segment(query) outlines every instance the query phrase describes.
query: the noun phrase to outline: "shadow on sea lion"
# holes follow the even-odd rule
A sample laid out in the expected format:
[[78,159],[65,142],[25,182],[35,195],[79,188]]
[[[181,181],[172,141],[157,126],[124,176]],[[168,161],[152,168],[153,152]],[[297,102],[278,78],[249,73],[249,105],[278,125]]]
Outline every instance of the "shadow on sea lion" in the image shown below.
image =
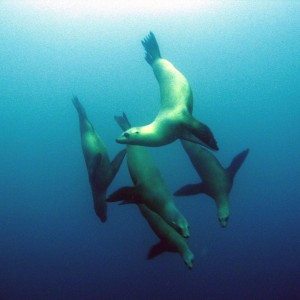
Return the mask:
[[[149,208],[161,216],[164,220],[184,237],[189,237],[189,226],[187,220],[180,212],[175,205],[172,194],[168,189],[159,171],[146,148],[142,146],[127,145],[127,164],[131,178],[134,184],[134,187],[122,187],[112,194],[111,194],[107,200],[109,202],[113,202],[123,200],[122,204],[133,203],[140,203],[145,204]],[[122,116],[114,118],[123,130],[130,128],[130,124],[125,114]]]
[[132,127],[124,132],[121,136],[117,138],[117,143],[146,146],[160,146],[168,144],[178,139],[185,139],[205,146],[218,151],[218,147],[213,135],[208,126],[198,121],[192,116],[193,104],[193,95],[189,83],[182,73],[177,70],[168,60],[161,58],[159,47],[154,34],[151,32],[142,42],[146,52],[145,58],[153,70],[155,76],[159,84],[160,90],[160,97],[161,105],[158,114],[153,122],[149,125],[138,127]]
[[202,180],[202,182],[197,184],[189,184],[184,186],[175,192],[174,195],[179,196],[193,195],[201,193],[205,193],[214,199],[217,206],[218,214],[218,219],[221,227],[226,227],[229,219],[229,194],[232,188],[234,178],[237,172],[240,168],[249,153],[249,149],[244,150],[233,159],[230,165],[227,169],[223,168],[221,164],[213,154],[199,145],[182,140],[181,141],[182,145],[189,157],[195,169]]
[[73,97],[72,101],[78,113],[80,126],[81,142],[82,149],[84,156],[89,178],[90,185],[92,190],[94,206],[95,212],[102,222],[107,221],[107,214],[106,193],[107,189],[111,183],[119,169],[126,153],[126,149],[121,150],[111,162],[110,161],[105,146],[103,142],[96,132],[88,119],[84,108],[77,97]]

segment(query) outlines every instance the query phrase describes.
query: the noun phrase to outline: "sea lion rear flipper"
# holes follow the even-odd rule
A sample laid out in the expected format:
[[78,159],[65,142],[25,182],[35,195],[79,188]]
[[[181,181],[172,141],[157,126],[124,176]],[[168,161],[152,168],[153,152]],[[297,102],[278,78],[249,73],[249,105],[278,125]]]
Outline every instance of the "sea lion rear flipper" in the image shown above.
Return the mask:
[[163,253],[163,252],[170,251],[168,248],[167,244],[160,241],[161,242],[159,242],[151,247],[148,253],[147,258],[149,260],[154,258]]
[[77,96],[73,96],[72,100],[73,104],[76,109],[78,113],[80,118],[87,118],[86,112],[84,108],[80,102]]
[[203,183],[199,183],[197,184],[188,184],[184,186],[177,190],[174,194],[176,196],[187,196],[194,195],[202,193],[206,193],[206,188],[204,184]]
[[158,44],[154,34],[152,33],[154,32],[150,32],[141,42],[146,52],[145,57],[145,59],[151,66],[156,59],[161,58],[161,56]]
[[110,183],[113,180],[117,173],[120,168],[121,165],[126,154],[126,149],[122,149],[124,150],[119,151],[117,155],[115,157],[110,164],[111,168],[111,172]]
[[74,96],[72,100],[74,106],[77,111],[79,117],[80,127],[81,134],[83,134],[87,132],[88,131],[95,131],[92,124],[91,123],[88,119],[85,109],[79,100],[77,96]]
[[182,139],[190,141],[196,143],[200,144],[208,148],[215,150],[219,150],[218,146],[213,134],[208,126],[203,123],[196,120],[193,116],[189,114],[186,118],[185,127],[187,131],[183,133]]
[[246,158],[249,152],[249,149],[246,149],[234,157],[230,165],[227,169],[227,170],[233,179],[234,177]]
[[141,203],[138,196],[139,196],[137,191],[135,187],[133,187],[125,186],[112,193],[106,200],[108,202],[113,202],[122,201],[121,204],[140,203]]
[[125,131],[131,128],[131,125],[125,113],[124,112],[122,116],[114,116],[115,120],[121,128],[124,132]]

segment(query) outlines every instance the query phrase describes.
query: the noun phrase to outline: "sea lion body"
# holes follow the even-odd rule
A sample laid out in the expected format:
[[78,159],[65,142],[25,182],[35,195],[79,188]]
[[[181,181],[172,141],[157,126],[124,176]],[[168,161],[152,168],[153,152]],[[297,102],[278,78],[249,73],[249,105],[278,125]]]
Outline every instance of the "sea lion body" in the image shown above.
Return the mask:
[[84,108],[79,101],[77,97],[73,97],[73,103],[78,113],[80,126],[81,144],[91,187],[93,196],[94,208],[96,213],[102,222],[105,222],[107,218],[106,192],[108,187],[111,183],[120,167],[126,153],[126,148],[118,153],[111,163],[105,146],[102,140],[93,127],[88,119]]
[[189,268],[192,268],[193,264],[194,256],[189,247],[186,239],[179,234],[176,230],[167,223],[156,213],[149,208],[144,204],[138,204],[138,208],[146,220],[153,231],[158,237],[160,240],[160,242],[153,246],[150,250],[148,255],[148,259],[153,258],[165,251],[178,252],[182,257],[184,261]]
[[165,59],[161,58],[159,48],[157,42],[153,33],[150,33],[142,42],[146,52],[146,60],[151,66],[160,88],[160,109],[154,121],[148,125],[139,127],[133,127],[125,131],[117,140],[119,143],[154,147],[168,144],[179,138],[188,140],[205,146],[213,149],[218,150],[217,144],[210,129],[204,124],[199,122],[192,116],[193,104],[193,95],[189,83],[183,74],[176,69],[172,63]]
[[226,227],[228,223],[230,213],[229,212],[229,195],[232,188],[234,177],[248,155],[249,149],[244,150],[233,159],[230,166],[226,169],[222,166],[215,156],[210,152],[202,147],[193,143],[187,141],[181,140],[184,149],[188,155],[195,169],[202,180],[202,182],[198,184],[190,184],[183,187],[176,191],[174,195],[194,195],[200,193],[205,193],[214,199],[217,206],[218,214],[218,219],[221,227]]
[[[177,208],[174,202],[173,197],[162,177],[151,156],[145,147],[139,146],[127,145],[127,162],[130,175],[134,184],[134,187],[124,187],[118,190],[110,196],[109,195],[108,201],[112,202],[120,200],[124,200],[124,203],[140,203],[145,204],[149,208],[161,216],[165,221],[179,232],[182,236],[187,237],[189,236],[189,226],[186,219]],[[128,129],[130,125],[125,115],[122,117],[115,117],[119,125],[124,129]]]

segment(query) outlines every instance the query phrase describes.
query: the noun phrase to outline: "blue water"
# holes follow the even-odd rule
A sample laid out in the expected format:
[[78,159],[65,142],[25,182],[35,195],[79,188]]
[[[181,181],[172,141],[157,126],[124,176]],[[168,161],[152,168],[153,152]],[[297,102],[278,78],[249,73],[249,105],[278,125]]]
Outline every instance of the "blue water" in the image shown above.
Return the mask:
[[[107,3],[100,1],[102,8],[94,13],[68,6],[51,9],[34,5],[37,1],[1,1],[0,6],[0,123],[1,128],[0,209],[0,299],[236,299],[295,299],[300,298],[300,208],[299,197],[300,159],[300,128],[299,123],[300,103],[300,1],[252,1],[228,2],[210,7],[161,11],[158,2],[153,3],[154,7],[138,11],[128,5],[128,12],[105,11]],[[194,95],[194,115],[211,127],[220,148],[217,157],[225,167],[238,152],[249,147],[250,154],[237,175],[231,195],[231,216],[228,228],[219,228],[214,201],[206,196],[175,198],[176,203],[191,225],[190,249],[195,253],[194,269],[189,271],[178,254],[166,253],[150,261],[145,260],[148,250],[158,240],[135,206],[109,205],[108,221],[103,225],[93,211],[92,198],[80,144],[78,119],[70,99],[76,94],[85,107],[90,120],[105,143],[111,158],[123,147],[114,141],[121,131],[112,117],[125,111],[133,125],[143,125],[153,120],[159,107],[159,89],[150,68],[143,58],[144,53],[140,41],[150,30],[155,33],[163,56],[173,62],[190,81]],[[150,150],[172,192],[184,184],[200,181],[178,141],[170,145]],[[131,184],[125,162],[109,189],[109,193],[122,186]]]

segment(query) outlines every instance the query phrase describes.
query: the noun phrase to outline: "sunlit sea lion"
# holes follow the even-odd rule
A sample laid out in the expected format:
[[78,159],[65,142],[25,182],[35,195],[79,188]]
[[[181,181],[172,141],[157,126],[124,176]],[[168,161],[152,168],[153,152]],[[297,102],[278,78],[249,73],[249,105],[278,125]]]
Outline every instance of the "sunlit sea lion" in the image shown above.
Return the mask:
[[196,184],[190,184],[184,186],[174,193],[178,196],[187,195],[193,195],[201,193],[205,193],[214,199],[217,206],[219,223],[220,223],[221,227],[226,227],[229,219],[229,196],[233,183],[234,177],[248,155],[249,149],[244,150],[233,159],[230,165],[227,169],[224,169],[220,163],[213,154],[199,145],[182,140],[181,142],[193,165],[203,182]]
[[118,143],[135,145],[150,146],[161,146],[170,143],[179,138],[202,144],[213,149],[218,150],[218,146],[210,129],[204,124],[199,122],[192,116],[193,104],[193,98],[190,86],[186,78],[168,60],[161,58],[159,47],[154,34],[151,32],[142,42],[146,52],[145,58],[152,68],[160,87],[161,105],[157,116],[153,122],[147,126],[137,127],[132,127],[124,132],[121,136],[116,139]]
[[[172,194],[171,194],[161,176],[159,171],[146,148],[142,146],[127,145],[127,162],[130,175],[134,184],[134,187],[122,187],[111,195],[109,197],[107,201],[112,202],[122,200],[124,200],[123,203],[142,203],[162,217],[167,223],[173,227],[184,237],[189,237],[189,228],[188,223],[184,216],[179,211],[175,205]],[[124,113],[121,117],[114,117],[123,130],[126,130],[131,127]]]
[[94,129],[88,119],[84,108],[79,101],[77,97],[74,97],[72,101],[78,113],[80,126],[81,139],[81,143],[84,156],[89,177],[89,180],[92,191],[95,211],[102,222],[105,222],[107,218],[106,192],[108,187],[111,183],[120,167],[126,153],[126,149],[119,152],[111,163],[110,162],[106,149],[103,142]]

